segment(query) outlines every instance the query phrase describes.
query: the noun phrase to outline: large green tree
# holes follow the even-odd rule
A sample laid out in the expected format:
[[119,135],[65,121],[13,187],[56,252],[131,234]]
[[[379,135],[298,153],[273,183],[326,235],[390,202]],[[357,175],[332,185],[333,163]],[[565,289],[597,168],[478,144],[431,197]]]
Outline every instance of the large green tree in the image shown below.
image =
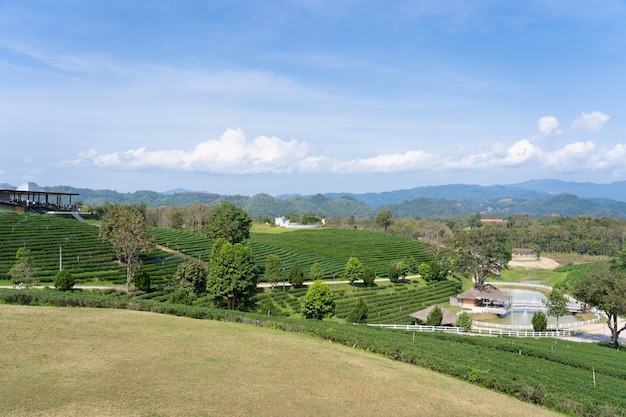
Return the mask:
[[351,285],[354,281],[361,280],[364,278],[365,271],[364,267],[359,260],[355,257],[350,257],[347,262],[344,272],[344,279],[349,281]]
[[219,238],[213,243],[209,265],[207,283],[207,293],[217,306],[226,307],[232,310],[242,308],[255,293],[258,280],[258,271],[253,259],[252,250],[240,243],[232,244],[223,238]]
[[274,254],[269,254],[266,261],[264,275],[266,280],[271,284],[272,288],[281,280],[283,272],[282,264],[278,256]]
[[233,203],[223,202],[214,209],[205,226],[205,230],[211,239],[223,238],[232,244],[245,242],[244,241],[249,238],[252,220],[245,210],[236,207]]
[[598,308],[606,314],[607,318],[607,326],[610,328],[612,344],[616,349],[619,345],[619,339],[620,333],[626,329],[626,323],[620,327],[618,320],[618,316],[626,314],[626,272],[624,269],[617,267],[605,262],[592,264],[587,268],[585,276],[575,284],[573,294],[575,298],[591,306]]
[[30,249],[21,246],[17,251],[15,257],[16,261],[9,271],[13,284],[24,284],[28,286],[32,285],[35,279],[35,274],[37,269],[34,265]]
[[455,265],[457,271],[463,274],[470,275],[476,288],[482,289],[486,278],[491,275],[499,275],[506,265],[512,256],[511,249],[507,243],[507,229],[498,225],[488,225],[483,227],[466,230],[456,230],[452,238],[451,242],[457,253],[457,261]]
[[109,241],[117,252],[118,259],[126,264],[126,290],[130,292],[130,285],[133,278],[133,265],[138,262],[138,257],[141,252],[151,250],[154,246],[154,240],[148,233],[149,226],[140,208],[132,205],[116,205],[111,207],[102,218],[100,229],[100,235]]
[[205,266],[195,261],[186,261],[179,264],[173,276],[173,283],[177,290],[183,291],[189,294],[192,293],[197,296],[206,292],[207,280],[207,270]]
[[317,280],[310,286],[301,302],[301,313],[307,318],[313,318],[321,320],[326,317],[330,317],[334,315],[335,306],[334,297],[329,285],[321,280]]

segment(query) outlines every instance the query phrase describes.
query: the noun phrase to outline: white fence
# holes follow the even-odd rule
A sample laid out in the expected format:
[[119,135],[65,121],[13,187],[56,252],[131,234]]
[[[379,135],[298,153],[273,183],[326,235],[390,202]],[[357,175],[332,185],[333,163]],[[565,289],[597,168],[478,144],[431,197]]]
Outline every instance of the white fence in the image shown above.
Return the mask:
[[[533,283],[521,282],[489,282],[495,286],[504,287],[528,287],[541,289],[550,292],[553,288],[545,285]],[[568,306],[568,310],[572,312],[577,312],[584,311],[584,304],[570,296],[566,294],[563,295],[569,300]],[[524,306],[519,302],[518,303],[512,302],[512,310],[523,309]],[[529,309],[537,309],[538,305],[536,306],[529,306],[528,310]]]
[[453,333],[467,333],[464,329],[459,327],[441,326],[410,325],[386,324],[366,324],[369,326],[374,327],[378,327],[391,329],[411,331],[432,332],[438,331],[442,332]]
[[[473,326],[492,328],[500,329],[515,330],[519,330],[532,329],[532,325],[514,325],[500,324],[477,321],[472,321]],[[594,324],[600,320],[600,315],[596,313],[594,319],[579,322],[561,323],[558,325],[558,329],[568,329],[575,328],[590,324]],[[557,325],[548,325],[548,329],[557,329]]]
[[414,331],[428,332],[465,333],[496,336],[530,337],[536,338],[540,337],[573,336],[580,334],[580,332],[575,330],[560,330],[557,332],[538,332],[518,330],[488,329],[472,327],[472,331],[468,332],[459,327],[435,326],[406,325],[390,324],[368,324],[368,326],[399,330]]

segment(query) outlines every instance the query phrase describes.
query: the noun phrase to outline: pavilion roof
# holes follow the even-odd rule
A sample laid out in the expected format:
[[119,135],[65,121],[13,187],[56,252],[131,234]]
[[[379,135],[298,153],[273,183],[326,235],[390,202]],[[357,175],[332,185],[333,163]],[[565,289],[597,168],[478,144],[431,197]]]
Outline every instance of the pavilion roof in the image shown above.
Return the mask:
[[475,299],[480,300],[487,299],[508,300],[513,298],[490,284],[484,284],[482,290],[476,288],[472,288],[456,296],[459,299]]
[[[454,325],[458,318],[456,314],[444,308],[440,307],[443,316],[442,321],[442,325]],[[428,317],[431,312],[437,305],[433,305],[410,315],[410,317],[417,319],[420,322],[426,322]]]

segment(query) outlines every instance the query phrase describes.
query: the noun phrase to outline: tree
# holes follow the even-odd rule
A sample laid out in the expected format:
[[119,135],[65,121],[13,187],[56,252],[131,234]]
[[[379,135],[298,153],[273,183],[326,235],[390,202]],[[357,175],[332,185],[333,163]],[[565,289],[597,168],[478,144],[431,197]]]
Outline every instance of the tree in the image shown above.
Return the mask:
[[468,332],[471,331],[472,325],[472,319],[469,313],[463,312],[458,317],[457,321],[455,322],[455,326],[463,329]]
[[270,284],[273,289],[274,285],[280,281],[282,276],[282,264],[278,256],[273,254],[269,254],[267,258],[265,268],[265,278]]
[[143,291],[147,292],[150,290],[151,282],[151,277],[149,273],[145,270],[141,270],[137,273],[136,273],[134,278],[135,282],[135,288],[141,291]]
[[557,327],[557,335],[558,333],[558,325],[559,317],[564,315],[568,313],[568,300],[562,290],[557,286],[555,286],[543,302],[547,309],[547,315],[556,317]]
[[173,276],[173,283],[177,290],[180,290],[188,293],[192,293],[198,296],[206,292],[207,282],[207,271],[205,267],[198,262],[192,261],[186,261],[179,264]]
[[430,326],[440,326],[442,322],[443,318],[443,313],[440,307],[439,306],[435,306],[430,312],[427,317],[425,325]]
[[383,228],[384,232],[386,233],[388,228],[392,223],[392,215],[390,211],[388,210],[380,210],[376,218],[375,219],[376,224]]
[[309,273],[309,279],[312,281],[320,280],[323,279],[324,273],[324,272],[321,266],[318,262],[315,262],[312,266]]
[[345,267],[344,274],[344,279],[348,281],[352,284],[355,281],[363,279],[365,270],[363,266],[359,260],[355,257],[350,257]]
[[359,298],[355,306],[348,316],[347,321],[351,323],[363,323],[367,320],[368,312],[368,307],[367,303],[363,298]]
[[239,243],[232,244],[223,238],[219,238],[213,243],[209,265],[206,290],[209,296],[217,306],[226,307],[231,310],[243,307],[255,293],[258,280],[258,270],[254,263],[251,249]]
[[584,277],[575,284],[573,294],[575,298],[591,306],[602,310],[607,317],[607,325],[611,332],[612,346],[616,348],[619,346],[619,336],[622,331],[626,330],[626,323],[620,328],[618,324],[618,316],[626,314],[626,271],[618,267],[612,267],[607,263],[596,263],[589,266]]
[[452,244],[456,249],[458,257],[458,261],[455,266],[459,272],[471,275],[473,281],[476,288],[482,290],[483,285],[486,278],[491,275],[499,275],[507,262],[511,260],[512,254],[507,242],[506,229],[497,225],[492,225],[488,226],[467,230],[456,230],[452,238]]
[[249,238],[250,230],[253,221],[245,211],[228,202],[223,202],[216,207],[209,218],[205,227],[206,232],[211,239],[223,238],[232,244],[241,243]]
[[58,290],[63,291],[68,291],[72,289],[75,284],[75,279],[72,273],[68,270],[62,269],[55,275],[54,280],[54,285]]
[[394,283],[398,283],[401,275],[401,265],[399,265],[399,262],[393,262],[390,264],[389,273],[389,278],[390,282]]
[[133,265],[138,259],[140,252],[150,250],[154,245],[153,239],[149,236],[148,231],[149,225],[141,211],[138,207],[130,205],[114,205],[104,214],[100,228],[100,235],[104,238],[108,240],[117,252],[118,259],[126,264],[126,291],[130,292],[130,284],[133,278]]
[[288,276],[288,280],[291,285],[295,287],[300,287],[304,282],[304,274],[302,269],[299,263],[297,261],[291,268]]
[[535,332],[545,332],[547,329],[548,320],[546,315],[543,311],[538,311],[533,314],[531,321]]
[[33,262],[30,249],[21,246],[17,251],[15,256],[16,260],[15,264],[10,268],[9,273],[12,279],[13,284],[24,284],[28,286],[32,285],[36,281],[34,277],[37,269],[33,264]]
[[363,279],[364,284],[366,287],[370,287],[374,285],[376,277],[376,275],[374,269],[370,267],[365,267]]
[[311,285],[302,299],[301,304],[301,312],[305,318],[314,318],[320,320],[326,317],[330,317],[334,315],[335,304],[333,295],[328,284],[325,283],[321,280],[317,280]]
[[431,267],[428,263],[421,263],[418,269],[418,272],[421,277],[427,281],[430,281],[433,277],[433,275]]
[[181,229],[184,223],[184,221],[183,216],[181,211],[176,211],[171,214],[170,221],[170,227],[174,229]]

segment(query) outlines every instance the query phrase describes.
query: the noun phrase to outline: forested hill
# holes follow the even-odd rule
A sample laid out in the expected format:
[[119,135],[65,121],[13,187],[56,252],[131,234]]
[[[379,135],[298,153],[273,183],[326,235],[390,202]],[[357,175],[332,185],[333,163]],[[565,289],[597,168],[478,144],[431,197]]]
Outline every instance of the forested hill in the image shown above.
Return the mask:
[[222,200],[229,201],[244,209],[254,218],[265,216],[274,217],[291,214],[300,215],[307,213],[329,217],[375,217],[380,209],[390,210],[395,217],[436,217],[480,213],[484,216],[505,216],[511,214],[524,214],[542,216],[562,216],[573,217],[581,215],[590,215],[596,217],[607,217],[626,218],[626,182],[593,185],[588,183],[581,184],[549,180],[534,180],[522,184],[486,186],[456,184],[452,185],[425,187],[387,192],[360,194],[338,193],[318,194],[310,196],[289,196],[275,197],[264,193],[252,196],[226,195],[178,190],[174,193],[161,193],[153,191],[139,191],[132,193],[119,193],[115,191],[67,187],[45,187],[50,191],[79,193],[78,201],[95,207],[106,202],[113,204],[139,204],[144,202],[150,206],[189,205],[196,203],[214,203]]

